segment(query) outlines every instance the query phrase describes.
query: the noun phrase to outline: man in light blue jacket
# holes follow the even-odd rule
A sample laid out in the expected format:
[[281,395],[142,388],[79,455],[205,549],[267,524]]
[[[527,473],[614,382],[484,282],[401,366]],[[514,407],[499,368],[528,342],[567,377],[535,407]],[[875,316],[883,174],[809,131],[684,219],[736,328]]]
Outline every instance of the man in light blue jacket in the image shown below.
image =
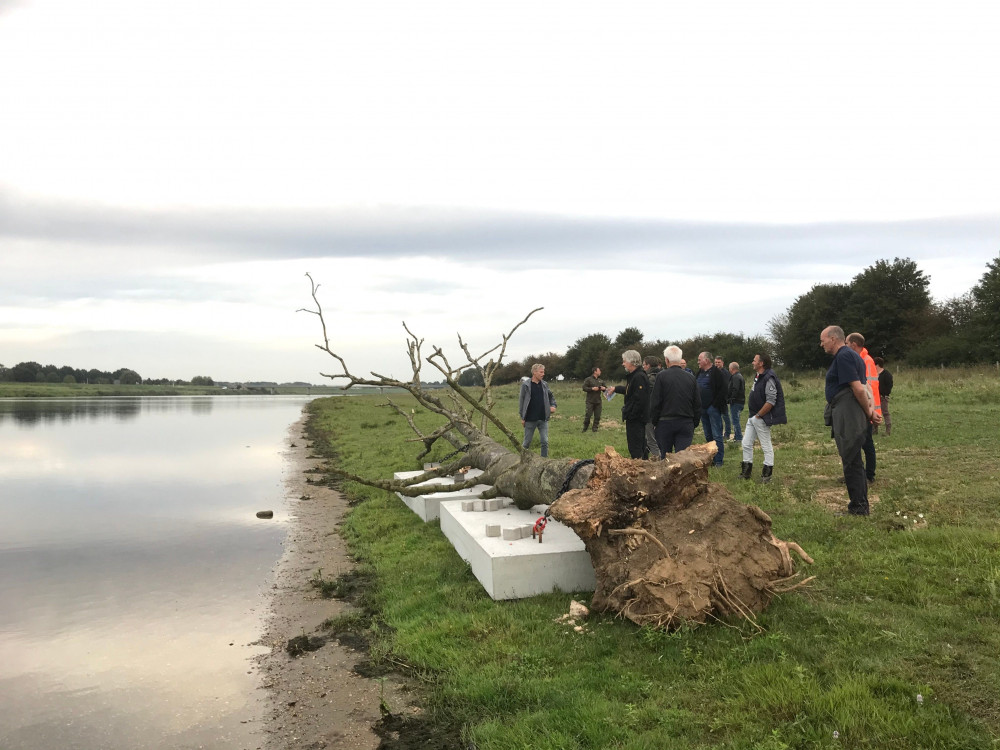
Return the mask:
[[527,450],[531,443],[536,429],[538,430],[541,446],[541,457],[548,457],[548,422],[552,413],[556,411],[556,400],[544,379],[545,367],[542,363],[532,364],[530,379],[522,380],[519,395],[519,412],[524,430],[523,450]]

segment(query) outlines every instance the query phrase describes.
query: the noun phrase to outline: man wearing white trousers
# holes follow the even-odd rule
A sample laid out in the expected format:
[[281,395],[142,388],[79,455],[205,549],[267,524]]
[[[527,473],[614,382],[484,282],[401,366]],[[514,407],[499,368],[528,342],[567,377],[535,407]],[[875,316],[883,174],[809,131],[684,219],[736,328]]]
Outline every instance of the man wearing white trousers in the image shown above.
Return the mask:
[[750,480],[752,475],[754,442],[759,440],[764,457],[761,479],[761,483],[769,483],[772,477],[774,464],[774,452],[771,437],[771,427],[776,424],[783,424],[787,422],[783,392],[780,382],[773,370],[770,356],[756,353],[752,365],[756,373],[753,385],[748,401],[748,418],[742,439],[742,458],[740,479]]

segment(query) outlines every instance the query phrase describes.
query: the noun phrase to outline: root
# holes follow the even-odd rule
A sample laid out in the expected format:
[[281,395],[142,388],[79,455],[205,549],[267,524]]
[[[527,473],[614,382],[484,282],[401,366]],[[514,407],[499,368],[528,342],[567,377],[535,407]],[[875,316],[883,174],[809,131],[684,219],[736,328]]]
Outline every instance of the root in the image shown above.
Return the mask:
[[663,551],[663,556],[669,558],[669,552],[659,539],[645,529],[630,527],[621,529],[612,529],[608,530],[608,536],[635,535],[644,536],[656,544]]
[[816,578],[816,576],[810,576],[792,585],[784,587],[775,586],[774,584],[789,580],[788,578],[777,581],[773,581],[769,587],[769,590],[776,594],[784,594],[804,586],[808,584]]

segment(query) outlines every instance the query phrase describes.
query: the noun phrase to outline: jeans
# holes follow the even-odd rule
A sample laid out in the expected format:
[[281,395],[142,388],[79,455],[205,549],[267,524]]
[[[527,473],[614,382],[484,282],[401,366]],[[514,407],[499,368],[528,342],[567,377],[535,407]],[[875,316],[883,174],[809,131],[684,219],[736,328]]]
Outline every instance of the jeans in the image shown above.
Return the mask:
[[710,406],[702,413],[702,426],[706,441],[715,440],[718,450],[714,460],[714,466],[722,466],[724,457],[723,421],[721,413],[715,406]]
[[726,408],[724,408],[721,413],[724,425],[724,438],[728,440],[732,432],[732,428],[729,410]]
[[659,448],[660,458],[664,457],[666,453],[677,452],[687,449],[691,445],[693,440],[694,425],[690,417],[680,419],[661,419],[655,426],[656,441]]
[[548,429],[549,423],[548,420],[524,421],[524,434],[523,449],[528,449],[533,438],[536,429],[538,430],[541,446],[541,457],[547,457],[548,453]]
[[729,407],[730,416],[733,428],[733,435],[736,441],[742,441],[742,434],[740,426],[740,415],[744,405],[736,403],[731,403]]
[[771,428],[760,418],[755,415],[748,419],[742,441],[742,461],[749,463],[753,463],[753,450],[755,440],[759,440],[764,456],[764,466],[774,466],[774,452],[771,437]]

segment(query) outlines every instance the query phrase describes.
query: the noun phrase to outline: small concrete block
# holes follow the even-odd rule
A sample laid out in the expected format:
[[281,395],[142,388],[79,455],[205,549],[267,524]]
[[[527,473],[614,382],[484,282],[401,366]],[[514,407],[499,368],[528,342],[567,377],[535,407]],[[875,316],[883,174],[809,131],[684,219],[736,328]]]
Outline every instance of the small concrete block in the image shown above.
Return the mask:
[[432,469],[437,469],[441,467],[441,464],[438,462],[431,462],[427,463],[424,463],[423,466],[424,471],[428,471]]
[[485,510],[485,501],[480,499],[473,501],[473,510],[477,512],[481,512]]
[[526,524],[521,527],[522,533],[522,538],[531,538],[532,536],[534,524]]
[[470,512],[474,510],[474,500],[461,500],[461,507],[462,511],[466,512]]
[[501,506],[499,499],[487,499],[485,502],[487,511],[495,511],[499,510]]
[[486,537],[501,537],[501,524],[486,524]]
[[521,527],[504,527],[502,530],[502,536],[503,540],[512,541],[521,539],[522,537]]

